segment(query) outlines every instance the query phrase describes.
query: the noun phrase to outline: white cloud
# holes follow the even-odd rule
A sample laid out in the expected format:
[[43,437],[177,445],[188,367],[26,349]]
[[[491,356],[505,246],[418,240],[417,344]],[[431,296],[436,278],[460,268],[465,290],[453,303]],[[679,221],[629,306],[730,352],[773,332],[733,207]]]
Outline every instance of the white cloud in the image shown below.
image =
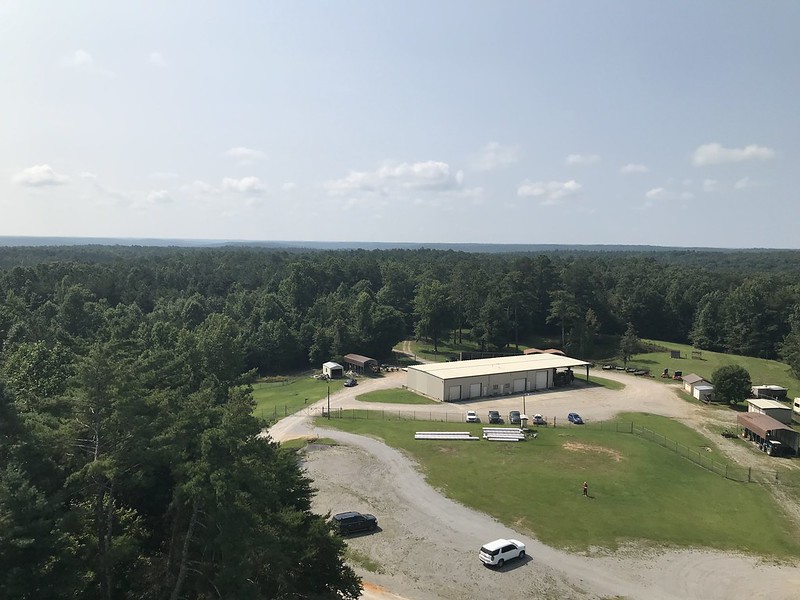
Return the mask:
[[645,198],[650,199],[655,199],[664,198],[667,193],[664,187],[658,187],[657,188],[653,188],[649,190],[645,193]]
[[153,66],[159,68],[164,68],[168,67],[168,63],[161,53],[154,51],[148,55],[148,62]]
[[753,186],[753,181],[749,177],[745,177],[735,182],[734,187],[737,190],[742,190]]
[[717,142],[700,145],[692,154],[692,161],[695,166],[702,166],[758,160],[768,160],[774,158],[775,154],[774,150],[768,147],[760,146],[754,144],[739,148],[726,148]]
[[463,172],[459,170],[452,174],[448,163],[433,161],[413,163],[385,164],[375,171],[367,172],[353,171],[344,178],[325,182],[324,187],[331,195],[340,195],[356,192],[363,192],[387,194],[403,190],[442,191],[457,189],[463,185]]
[[190,184],[181,187],[181,191],[186,193],[206,195],[216,193],[218,190],[208,183],[201,180],[196,180]]
[[718,182],[713,179],[705,179],[702,184],[702,188],[704,192],[715,192],[718,188]]
[[89,69],[95,66],[94,60],[91,54],[81,49],[78,49],[68,54],[63,56],[59,60],[59,62],[62,66],[72,68],[80,68]]
[[600,161],[600,156],[593,154],[584,155],[580,154],[571,154],[567,156],[565,161],[567,165],[577,165],[581,166],[594,164]]
[[480,154],[474,157],[471,162],[472,166],[479,171],[489,171],[509,166],[518,162],[519,158],[519,148],[516,146],[509,146],[503,145],[497,142],[490,142],[481,150]]
[[49,164],[42,165],[37,165],[24,169],[12,177],[12,182],[19,185],[31,187],[39,187],[61,185],[65,184],[69,182],[69,177],[55,172]]
[[82,179],[97,180],[98,176],[94,173],[86,171],[80,173],[80,176]]
[[99,65],[92,55],[88,52],[82,49],[78,49],[59,58],[59,65],[65,68],[101,75],[105,77],[112,78],[115,76],[114,72]]
[[147,200],[148,204],[159,205],[167,204],[172,202],[172,198],[167,190],[155,190],[148,193]]
[[620,174],[636,174],[647,173],[651,171],[646,165],[633,163],[629,163],[620,168]]
[[223,189],[247,194],[259,194],[266,191],[266,187],[258,177],[250,176],[239,179],[231,178],[225,178],[222,183]]
[[689,191],[684,191],[679,194],[679,198],[682,200],[690,200],[694,198],[695,194]]
[[296,183],[292,182],[287,182],[281,185],[281,187],[283,191],[290,191],[295,190],[297,186]]
[[255,162],[266,158],[266,154],[263,152],[258,150],[245,147],[233,147],[226,151],[225,155],[231,158],[238,160],[240,165],[246,166],[255,163]]
[[519,187],[516,194],[521,197],[543,198],[543,204],[557,204],[561,200],[566,197],[574,195],[580,192],[582,185],[573,180],[562,182],[558,181],[540,182],[533,182],[526,180]]

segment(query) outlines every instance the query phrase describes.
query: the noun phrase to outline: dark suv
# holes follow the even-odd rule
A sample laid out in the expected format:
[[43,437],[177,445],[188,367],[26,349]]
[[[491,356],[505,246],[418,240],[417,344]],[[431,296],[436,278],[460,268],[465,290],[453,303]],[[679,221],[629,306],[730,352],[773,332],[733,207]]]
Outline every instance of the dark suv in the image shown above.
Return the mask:
[[356,532],[363,531],[372,531],[376,529],[378,524],[375,516],[371,514],[363,514],[356,512],[345,512],[334,515],[332,519],[341,535],[345,535]]
[[502,423],[502,419],[500,415],[499,411],[493,410],[488,411],[488,423],[493,424]]

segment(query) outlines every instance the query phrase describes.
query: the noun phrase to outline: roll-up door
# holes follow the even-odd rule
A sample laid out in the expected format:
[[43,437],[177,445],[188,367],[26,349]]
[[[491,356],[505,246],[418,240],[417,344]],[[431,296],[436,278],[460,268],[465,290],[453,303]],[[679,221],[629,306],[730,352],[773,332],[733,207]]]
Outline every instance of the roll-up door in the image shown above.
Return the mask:
[[457,401],[461,400],[461,385],[452,386],[449,388],[448,401]]
[[482,386],[480,382],[478,383],[474,383],[470,384],[470,398],[477,398],[481,396],[481,388]]
[[547,389],[547,382],[548,378],[547,375],[547,371],[537,371],[535,374],[535,389]]
[[515,379],[513,382],[514,393],[521,393],[527,390],[525,389],[526,379],[522,378],[523,379]]

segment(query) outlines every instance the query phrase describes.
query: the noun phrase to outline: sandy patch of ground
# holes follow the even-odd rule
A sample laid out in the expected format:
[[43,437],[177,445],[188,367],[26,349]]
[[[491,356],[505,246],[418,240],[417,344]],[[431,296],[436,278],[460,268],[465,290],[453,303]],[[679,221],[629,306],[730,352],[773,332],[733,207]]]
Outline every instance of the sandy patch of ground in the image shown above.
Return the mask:
[[613,458],[616,462],[620,462],[625,457],[618,451],[600,446],[593,445],[576,442],[565,442],[562,447],[570,451],[577,451],[591,453],[605,454]]

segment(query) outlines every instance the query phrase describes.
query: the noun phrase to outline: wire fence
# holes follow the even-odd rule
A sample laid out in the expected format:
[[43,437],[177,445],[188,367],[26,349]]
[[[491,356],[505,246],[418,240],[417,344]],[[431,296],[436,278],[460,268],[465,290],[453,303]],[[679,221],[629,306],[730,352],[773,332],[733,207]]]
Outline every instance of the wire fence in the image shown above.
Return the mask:
[[[613,420],[590,423],[589,427],[626,434],[632,434],[659,445],[677,454],[702,468],[733,481],[748,483],[773,484],[781,484],[800,487],[800,472],[795,476],[788,472],[739,466],[715,459],[710,446],[689,447],[677,441],[632,422]],[[311,407],[300,410],[299,414],[315,417],[327,417],[333,419],[369,420],[382,421],[415,421],[457,423],[465,423],[465,412],[446,412],[431,410],[398,410],[394,409],[374,410],[351,408],[332,408],[329,415],[326,408]],[[568,426],[568,421],[543,417],[547,427]],[[279,418],[280,413],[276,410],[275,418]],[[484,418],[481,422],[486,423]]]
[[676,441],[643,427],[638,426],[631,422],[631,432],[636,435],[660,445],[665,448],[678,454],[696,464],[728,479],[741,482],[769,484],[776,484],[781,482],[779,471],[775,470],[755,469],[717,461],[710,455],[711,447],[690,448]]

